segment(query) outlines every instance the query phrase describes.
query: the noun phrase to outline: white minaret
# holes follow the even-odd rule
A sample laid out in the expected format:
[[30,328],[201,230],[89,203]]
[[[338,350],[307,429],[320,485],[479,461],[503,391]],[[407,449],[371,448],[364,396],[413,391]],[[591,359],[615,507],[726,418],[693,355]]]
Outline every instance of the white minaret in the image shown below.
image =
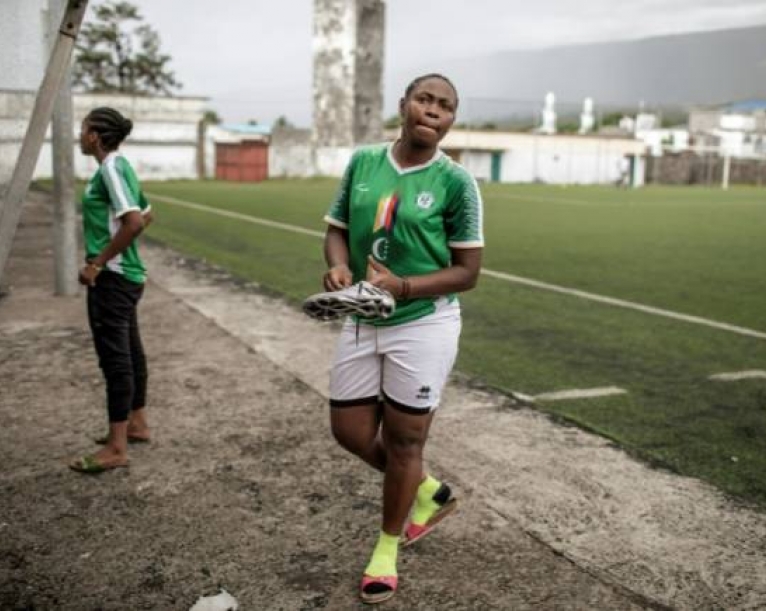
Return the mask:
[[553,92],[548,92],[545,97],[544,107],[542,111],[542,123],[537,132],[545,134],[556,134],[556,113],[554,109],[555,101],[555,97]]
[[594,112],[593,114],[594,104],[592,98],[589,97],[584,99],[583,110],[580,116],[580,121],[579,134],[585,134],[592,131],[595,123]]

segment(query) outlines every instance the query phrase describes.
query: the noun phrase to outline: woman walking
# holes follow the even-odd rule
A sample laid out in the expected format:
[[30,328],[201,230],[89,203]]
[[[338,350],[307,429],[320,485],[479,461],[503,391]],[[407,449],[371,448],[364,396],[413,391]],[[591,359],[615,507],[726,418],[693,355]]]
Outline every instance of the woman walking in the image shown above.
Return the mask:
[[136,239],[151,219],[150,208],[133,169],[119,151],[119,147],[132,130],[132,122],[114,109],[103,107],[92,110],[83,121],[80,138],[81,153],[94,157],[100,166],[86,186],[83,197],[83,229],[87,264],[79,272],[79,282],[87,287],[88,318],[100,367],[105,378],[109,427],[106,437],[97,441],[105,446],[95,453],[83,456],[70,463],[70,468],[83,473],[97,473],[128,465],[127,442],[149,441],[149,429],[145,414],[147,378],[147,366],[138,326],[137,309],[146,277],[146,269],[138,254]]
[[361,291],[368,285],[349,286],[364,280],[396,297],[396,306],[390,317],[348,319],[342,330],[330,378],[331,429],[339,444],[384,474],[382,528],[361,582],[361,599],[368,603],[381,602],[393,596],[398,585],[397,556],[399,543],[410,544],[425,535],[456,506],[450,488],[423,470],[423,451],[433,417],[457,353],[461,322],[460,307],[456,294],[474,288],[480,271],[483,242],[481,197],[474,179],[437,147],[454,122],[459,99],[455,88],[446,76],[431,73],[413,80],[400,101],[401,135],[394,143],[363,148],[355,152],[343,178],[336,199],[325,218],[328,224],[324,249],[328,270],[324,277],[325,297],[342,296],[344,292]]

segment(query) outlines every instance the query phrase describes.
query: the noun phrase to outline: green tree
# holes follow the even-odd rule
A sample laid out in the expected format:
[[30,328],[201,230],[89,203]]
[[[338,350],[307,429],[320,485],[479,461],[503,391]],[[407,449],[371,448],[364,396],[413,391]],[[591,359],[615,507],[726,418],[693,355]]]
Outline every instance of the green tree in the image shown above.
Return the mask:
[[397,128],[401,126],[401,116],[398,114],[391,116],[384,121],[384,128],[388,129],[392,129]]
[[601,126],[615,126],[619,125],[620,120],[625,116],[630,116],[633,114],[625,111],[620,110],[618,111],[614,111],[604,114],[601,120]]
[[203,116],[203,122],[208,124],[212,124],[219,125],[222,121],[220,116],[215,110],[209,109],[204,111]]
[[287,118],[285,115],[281,115],[274,121],[274,127],[279,128],[287,128],[292,127],[292,123]]
[[557,123],[557,133],[576,133],[579,131],[580,125],[579,119],[571,117],[561,117]]
[[111,0],[94,7],[95,20],[84,25],[79,35],[73,70],[73,78],[75,86],[91,92],[120,92],[136,94],[169,94],[182,86],[169,68],[170,56],[160,52],[160,35],[143,21],[143,17],[131,2]]
[[689,114],[683,110],[677,109],[668,109],[661,113],[661,117],[660,126],[664,128],[674,127],[680,125],[684,125],[688,124]]

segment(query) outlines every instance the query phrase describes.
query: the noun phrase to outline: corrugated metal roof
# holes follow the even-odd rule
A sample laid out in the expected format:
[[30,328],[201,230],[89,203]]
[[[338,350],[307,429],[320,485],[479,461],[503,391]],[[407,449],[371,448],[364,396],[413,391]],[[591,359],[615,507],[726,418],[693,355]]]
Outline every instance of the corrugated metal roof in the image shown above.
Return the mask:
[[258,135],[267,136],[271,134],[272,129],[271,125],[267,124],[225,124],[218,126],[222,129],[232,133],[243,135]]

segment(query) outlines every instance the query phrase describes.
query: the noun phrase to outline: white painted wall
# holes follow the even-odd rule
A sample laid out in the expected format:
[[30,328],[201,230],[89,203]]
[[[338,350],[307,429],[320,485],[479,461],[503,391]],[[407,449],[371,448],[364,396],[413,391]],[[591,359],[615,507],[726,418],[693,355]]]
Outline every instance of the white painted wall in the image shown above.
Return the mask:
[[[198,125],[202,118],[206,104],[206,98],[170,98],[105,94],[77,94],[73,97],[75,121],[75,173],[78,178],[88,178],[95,168],[94,162],[80,153],[78,144],[80,124],[85,115],[93,108],[100,106],[114,107],[134,122],[134,129],[121,149],[143,180],[194,179],[198,177],[197,153],[198,149]],[[13,170],[36,96],[33,92],[0,91],[0,183],[7,182]],[[52,177],[52,167],[49,132],[37,162],[34,179]]]
[[719,145],[720,154],[736,157],[740,157],[745,156],[745,133],[741,131],[713,130],[713,134],[720,138],[720,147]]
[[460,164],[472,175],[478,180],[487,182],[491,180],[491,152],[466,150],[461,152],[460,159]]
[[[627,156],[634,160],[634,186],[643,185],[643,155],[647,152],[645,143],[637,139],[571,135],[547,135],[499,132],[474,132],[454,129],[443,139],[442,148],[459,151],[460,162],[477,180],[491,181],[492,152],[501,151],[500,182],[511,183],[545,182],[551,184],[613,184],[620,176],[621,160]],[[270,150],[270,175],[307,176],[297,169],[307,166],[310,150],[286,149],[282,152]],[[353,150],[346,147],[325,147],[316,150],[315,175],[341,176]],[[390,140],[398,137],[398,131],[389,130],[386,136]]]
[[[150,144],[133,144],[127,143],[120,146],[120,151],[130,162],[141,180],[196,179],[196,152],[190,148],[168,147],[160,147]],[[75,174],[77,178],[87,179],[97,170],[97,162],[91,157],[87,157],[81,154],[77,149],[75,155]],[[38,179],[51,177],[51,167],[52,163],[50,146],[47,142],[42,149],[36,167],[34,177]]]
[[[0,93],[4,90],[33,90],[40,86],[50,53],[48,0],[0,0]],[[0,123],[0,186],[6,184],[10,179],[16,159],[20,151],[22,141],[15,136],[26,131],[26,122],[22,115],[13,122],[7,119]],[[11,116],[4,107],[0,99],[0,115]],[[53,5],[59,14],[62,8],[58,0]]]
[[269,147],[269,178],[283,178],[290,177],[307,178],[315,175],[314,168],[314,154],[312,144],[295,144],[288,147],[275,147],[273,141]]
[[748,132],[752,132],[756,130],[756,119],[754,115],[734,114],[722,114],[719,123],[720,128],[724,130],[732,130]]
[[461,164],[479,180],[491,180],[491,162],[493,151],[502,151],[500,181],[508,183],[518,183],[543,182],[551,184],[605,184],[615,182],[620,176],[620,162],[625,156],[640,158],[644,153],[645,144],[635,139],[569,135],[543,135],[520,133],[488,132],[474,132],[455,130],[448,134],[442,144],[442,148],[459,150]]
[[315,150],[315,170],[314,175],[325,176],[342,176],[354,150],[353,147],[317,147]]

